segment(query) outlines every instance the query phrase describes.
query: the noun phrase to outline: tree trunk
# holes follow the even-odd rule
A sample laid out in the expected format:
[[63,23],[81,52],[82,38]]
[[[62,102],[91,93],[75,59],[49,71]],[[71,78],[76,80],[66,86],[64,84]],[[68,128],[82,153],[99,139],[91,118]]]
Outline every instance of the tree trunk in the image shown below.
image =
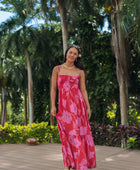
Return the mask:
[[123,82],[122,86],[121,84],[119,88],[120,90],[120,102],[121,116],[121,124],[124,125],[128,125],[128,89],[127,84],[126,86]]
[[7,102],[5,102],[5,122],[7,122]]
[[67,13],[65,5],[65,0],[57,0],[57,3],[59,7],[61,19],[62,31],[63,45],[63,52],[65,55],[65,52],[68,46],[67,44],[68,38],[68,33],[67,18]]
[[123,32],[120,25],[121,25],[121,20],[120,11],[122,10],[122,6],[123,0],[112,0],[112,5],[113,9],[111,14],[111,18],[112,36],[112,44],[113,50],[115,54],[117,67],[116,66],[117,77],[119,85],[120,95],[120,104],[121,120],[121,124],[124,125],[128,125],[128,66],[126,54],[125,39]]
[[[50,125],[52,125],[53,127],[54,123],[54,116],[51,115],[51,107],[50,108]],[[51,90],[51,81],[52,83],[51,78],[51,74],[50,77],[50,92]],[[51,93],[50,95],[50,107],[51,105],[52,107],[51,98]],[[54,140],[52,136],[51,139],[51,143],[54,143]]]
[[29,123],[33,123],[33,85],[32,76],[31,65],[30,61],[29,54],[27,47],[25,49],[25,53],[27,61],[28,75],[28,90],[29,104]]
[[[51,107],[50,107],[50,125],[54,125],[54,117],[51,115]],[[50,78],[50,91],[51,91],[51,78]],[[50,106],[53,105],[51,104],[51,95],[50,95]],[[51,77],[51,76],[50,76]]]
[[2,100],[2,103],[1,108],[2,106],[1,117],[1,125],[4,126],[4,96],[5,90],[2,86],[2,98],[1,96]]
[[2,123],[2,119],[3,107],[3,95],[1,93],[1,121]]
[[25,116],[25,125],[27,125],[27,95],[25,90],[24,95],[24,104]]
[[2,102],[3,100],[2,107],[3,108],[2,111],[1,124],[4,128],[5,122],[7,120],[6,115],[6,108],[7,98],[7,94],[5,88],[2,88],[2,98],[3,98]]

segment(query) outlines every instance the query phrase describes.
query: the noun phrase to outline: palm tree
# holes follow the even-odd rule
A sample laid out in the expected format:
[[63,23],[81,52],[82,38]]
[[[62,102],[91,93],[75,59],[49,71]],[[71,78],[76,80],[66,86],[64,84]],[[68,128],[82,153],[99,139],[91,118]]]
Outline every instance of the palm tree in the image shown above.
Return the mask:
[[[61,23],[62,31],[63,47],[63,54],[65,54],[65,52],[68,46],[68,34],[69,36],[68,26],[70,23],[68,21],[68,17],[69,19],[70,15],[74,17],[76,17],[73,13],[74,10],[78,8],[80,9],[81,8],[81,4],[77,1],[73,0],[50,0],[50,4],[51,5],[47,6],[48,2],[48,0],[41,0],[42,8],[43,14],[44,12],[45,17],[47,17],[46,13],[49,9],[52,10],[58,11],[60,13]],[[82,0],[83,8],[90,10],[90,0]]]
[[4,73],[3,64],[3,59],[1,56],[1,60],[0,75],[0,88],[2,89],[1,102],[1,125],[4,126],[6,118],[6,110],[7,96],[6,88],[7,86],[7,82],[8,76]]
[[[33,34],[33,30],[31,27],[27,27],[27,24],[31,22],[31,19],[33,15],[33,4],[30,3],[30,8],[26,8],[26,0],[15,1],[13,0],[4,1],[6,7],[10,7],[8,9],[10,10],[12,5],[12,10],[16,15],[12,17],[4,23],[2,23],[1,27],[1,31],[5,37],[6,41],[5,48],[4,48],[6,53],[5,54],[6,58],[9,54],[9,51],[14,53],[14,54],[19,56],[24,53],[26,57],[28,74],[28,87],[29,107],[29,122],[32,123],[33,121],[33,88],[32,73],[31,68],[30,57],[28,48],[30,44],[31,40],[35,39],[35,34]],[[6,11],[7,9],[7,8],[5,9]],[[6,35],[7,33],[7,37]]]
[[63,52],[65,55],[66,48],[67,50],[68,42],[68,27],[67,16],[67,12],[66,7],[65,0],[56,0],[56,2],[59,8],[61,19],[62,30],[63,44]]
[[[51,19],[52,11],[59,11],[60,13],[61,20],[62,30],[63,47],[63,52],[64,54],[67,48],[68,34],[68,29],[67,16],[66,3],[65,5],[66,1],[67,0],[50,0],[50,4],[48,0],[41,0],[41,10],[43,13],[45,17],[46,22],[50,20],[48,19]],[[57,17],[53,15],[53,18],[55,18]],[[31,1],[33,0],[29,0]]]
[[9,89],[10,92],[12,88],[13,89],[16,90],[20,89],[20,91],[24,93],[24,105],[25,121],[25,125],[27,125],[27,83],[28,85],[27,78],[27,70],[25,66],[25,59],[23,55],[23,57],[21,56],[17,58],[12,56],[11,58],[7,58],[5,62],[5,69],[4,69],[8,76],[10,77],[11,81],[11,85]]

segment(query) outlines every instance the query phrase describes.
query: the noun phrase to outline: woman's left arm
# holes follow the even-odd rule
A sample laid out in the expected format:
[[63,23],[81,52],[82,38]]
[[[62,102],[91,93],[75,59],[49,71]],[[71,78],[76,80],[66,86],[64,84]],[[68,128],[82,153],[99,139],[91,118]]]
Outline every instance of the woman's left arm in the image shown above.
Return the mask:
[[88,118],[90,119],[91,115],[90,106],[87,93],[86,89],[85,80],[85,74],[83,70],[80,72],[79,79],[79,87],[84,99],[86,106]]

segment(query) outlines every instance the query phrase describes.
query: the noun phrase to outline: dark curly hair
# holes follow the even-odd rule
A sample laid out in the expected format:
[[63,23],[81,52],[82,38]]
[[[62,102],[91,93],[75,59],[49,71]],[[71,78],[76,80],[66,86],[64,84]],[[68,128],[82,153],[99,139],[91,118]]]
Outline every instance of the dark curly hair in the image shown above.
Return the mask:
[[78,57],[77,58],[74,62],[74,65],[78,68],[84,70],[84,66],[82,61],[81,58],[81,52],[79,48],[77,48],[79,47],[75,45],[71,45],[70,47],[69,46],[65,53],[64,60],[65,63],[66,61],[67,52],[68,52],[70,48],[73,48],[77,49],[78,53]]

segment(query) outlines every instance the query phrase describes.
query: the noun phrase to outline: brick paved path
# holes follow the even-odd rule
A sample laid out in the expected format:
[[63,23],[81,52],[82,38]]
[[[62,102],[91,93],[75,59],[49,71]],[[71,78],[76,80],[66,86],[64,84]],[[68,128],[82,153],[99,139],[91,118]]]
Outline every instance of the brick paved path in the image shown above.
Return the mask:
[[[62,170],[64,169],[61,151],[61,144],[42,144],[34,146],[31,146],[27,144],[4,144],[0,145],[0,170],[20,170],[18,169],[25,170]],[[140,150],[130,150],[113,147],[100,146],[96,146],[97,163],[97,167],[96,170],[140,170]]]

